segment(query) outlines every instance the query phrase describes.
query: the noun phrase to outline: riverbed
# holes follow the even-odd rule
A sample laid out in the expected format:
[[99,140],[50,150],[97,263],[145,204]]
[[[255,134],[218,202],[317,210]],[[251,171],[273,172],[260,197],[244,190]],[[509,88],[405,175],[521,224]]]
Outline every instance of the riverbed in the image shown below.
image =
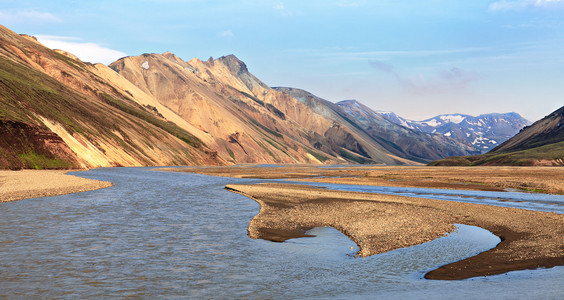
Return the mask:
[[[439,266],[471,256],[495,246],[500,240],[484,229],[459,224],[455,233],[425,244],[364,258],[355,258],[356,245],[334,228],[316,228],[311,233],[317,237],[296,239],[280,243],[250,239],[247,235],[248,221],[258,213],[259,205],[246,197],[226,191],[224,185],[234,183],[256,183],[264,180],[226,178],[184,173],[159,172],[144,168],[110,168],[72,173],[77,176],[113,182],[114,186],[106,189],[61,196],[31,199],[1,204],[0,233],[0,298],[117,298],[130,297],[153,298],[369,298],[481,298],[495,296],[503,299],[528,298],[561,298],[564,294],[564,267],[542,270],[510,272],[502,275],[458,281],[434,281],[422,279],[425,273]],[[511,205],[511,201],[500,201],[505,205]]]

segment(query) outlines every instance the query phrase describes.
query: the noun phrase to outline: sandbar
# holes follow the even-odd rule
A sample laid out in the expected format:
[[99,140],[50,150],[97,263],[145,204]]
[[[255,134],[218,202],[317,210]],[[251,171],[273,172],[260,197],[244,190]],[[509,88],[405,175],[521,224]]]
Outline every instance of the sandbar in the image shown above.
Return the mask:
[[475,204],[367,193],[337,191],[302,185],[271,183],[249,185],[229,184],[226,189],[247,196],[260,204],[260,212],[249,222],[248,233],[251,238],[281,242],[287,239],[306,236],[305,232],[311,228],[327,226],[333,227],[345,234],[359,246],[358,256],[368,256],[423,243],[440,237],[454,230],[453,224],[463,224],[481,227],[500,237],[502,241],[493,249],[463,260],[443,266],[426,274],[426,279],[447,280],[455,280],[481,276],[487,276],[519,270],[545,268],[564,265],[564,215],[553,213]]
[[42,197],[60,195],[87,191],[104,188],[112,186],[110,182],[101,181],[83,178],[66,174],[69,170],[20,170],[16,171],[0,170],[0,202],[12,201],[30,198]]

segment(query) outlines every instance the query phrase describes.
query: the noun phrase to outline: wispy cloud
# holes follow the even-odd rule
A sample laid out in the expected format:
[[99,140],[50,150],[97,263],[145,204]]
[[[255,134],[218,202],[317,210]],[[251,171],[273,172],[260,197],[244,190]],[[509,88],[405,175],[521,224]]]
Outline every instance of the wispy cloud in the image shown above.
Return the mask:
[[438,94],[453,91],[461,91],[466,90],[469,83],[478,79],[478,75],[474,72],[468,71],[454,67],[449,70],[444,70],[440,71],[435,74],[427,75],[420,74],[414,77],[401,77],[396,74],[396,77],[402,87],[406,92],[418,95],[431,94]]
[[60,23],[63,21],[51,13],[45,12],[36,11],[30,10],[32,11],[14,11],[10,12],[4,11],[0,11],[0,23],[5,24],[9,24],[32,23],[36,24],[43,23]]
[[219,33],[218,36],[224,38],[234,38],[235,36],[231,29],[224,31]]
[[369,59],[369,63],[374,69],[387,73],[394,73],[394,67],[390,64],[377,60],[371,59],[370,61]]
[[285,17],[291,17],[300,14],[288,8],[283,2],[280,2],[273,7],[280,15],[281,15]]
[[564,8],[564,0],[519,0],[511,1],[505,0],[501,0],[493,3],[489,5],[488,10],[493,12],[497,11],[518,10],[522,10],[530,8]]
[[81,38],[60,36],[38,35],[37,38],[40,43],[52,49],[60,49],[76,55],[80,59],[85,62],[109,64],[118,59],[128,55],[123,52],[107,48],[94,43],[80,42]]
[[368,64],[376,70],[385,73],[392,74],[404,91],[413,94],[421,95],[424,94],[434,94],[452,91],[461,91],[466,89],[469,83],[479,78],[478,74],[474,72],[465,70],[455,67],[453,67],[447,70],[441,70],[435,74],[427,75],[420,74],[414,77],[407,77],[396,71],[393,65],[376,60],[370,60]]

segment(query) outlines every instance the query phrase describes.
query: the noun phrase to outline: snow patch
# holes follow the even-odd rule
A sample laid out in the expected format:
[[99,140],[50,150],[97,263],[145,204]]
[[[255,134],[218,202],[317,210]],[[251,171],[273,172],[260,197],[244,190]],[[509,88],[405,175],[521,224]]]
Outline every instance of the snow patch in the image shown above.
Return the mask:
[[148,61],[144,61],[146,62],[142,63],[142,65],[141,65],[143,69],[147,70],[149,69],[149,65]]
[[444,135],[448,137],[450,137],[452,134],[450,131],[444,134]]
[[466,117],[459,115],[444,115],[439,117],[441,118],[440,119],[444,121],[446,121],[452,123],[458,124],[465,120]]
[[441,125],[441,123],[437,122],[436,118],[426,122],[423,122],[421,123],[432,127],[436,127]]

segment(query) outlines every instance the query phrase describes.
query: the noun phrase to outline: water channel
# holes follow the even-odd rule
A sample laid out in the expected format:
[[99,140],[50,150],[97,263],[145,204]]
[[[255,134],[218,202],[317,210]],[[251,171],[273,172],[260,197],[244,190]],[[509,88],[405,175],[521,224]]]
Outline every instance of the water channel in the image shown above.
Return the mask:
[[[317,298],[324,299],[377,298],[460,299],[494,297],[503,299],[530,298],[558,299],[564,297],[564,268],[512,272],[496,276],[458,281],[433,281],[422,279],[424,273],[441,265],[471,256],[495,246],[500,240],[487,231],[476,227],[460,225],[455,233],[425,244],[360,259],[353,258],[356,245],[334,228],[317,228],[311,231],[317,237],[288,240],[285,244],[251,239],[247,236],[247,223],[259,210],[258,204],[243,196],[226,191],[223,186],[230,183],[263,182],[258,180],[215,177],[184,173],[151,171],[147,168],[108,168],[72,173],[78,176],[114,182],[114,186],[106,189],[62,196],[31,199],[0,204],[0,298],[16,299],[43,298],[93,299],[108,298],[209,298],[213,299],[254,298]],[[511,205],[512,201],[500,201],[505,205]],[[549,200],[549,206],[560,207]]]

